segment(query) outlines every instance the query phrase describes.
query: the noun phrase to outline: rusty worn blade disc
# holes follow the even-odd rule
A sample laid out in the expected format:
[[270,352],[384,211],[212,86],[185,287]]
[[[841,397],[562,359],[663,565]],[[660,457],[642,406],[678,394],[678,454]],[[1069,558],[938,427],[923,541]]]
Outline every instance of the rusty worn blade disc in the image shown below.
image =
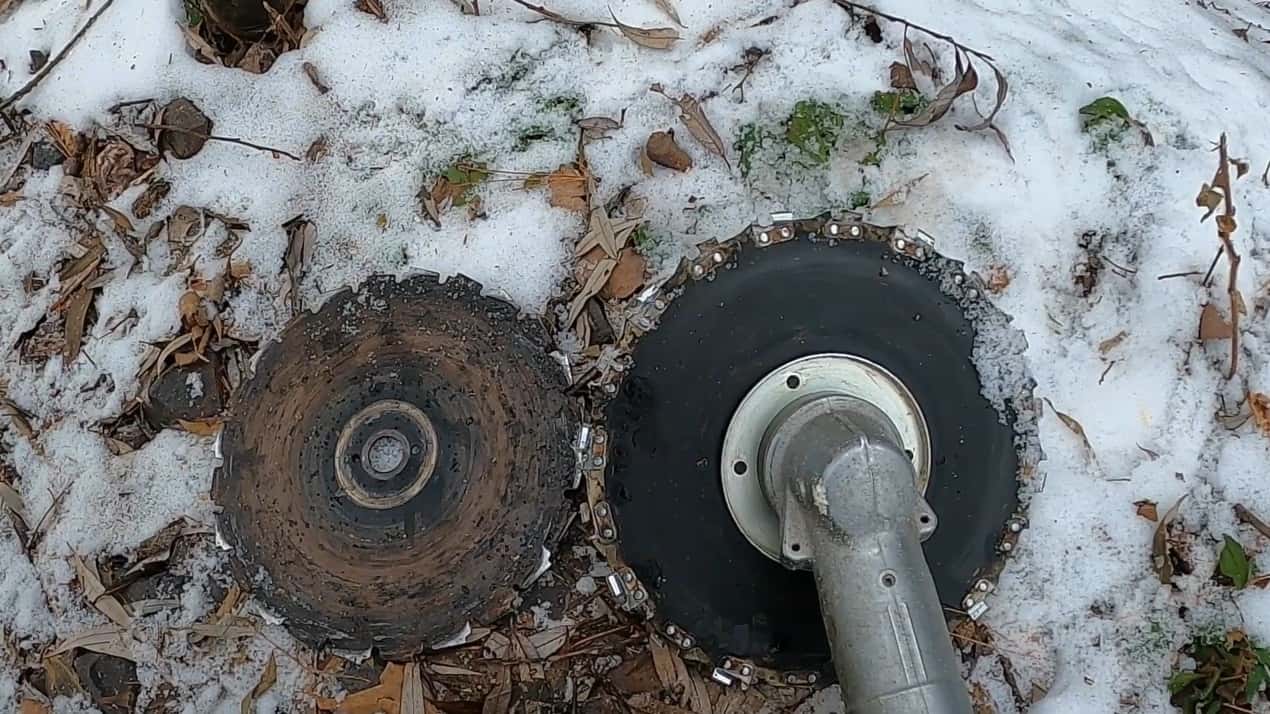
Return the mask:
[[480,294],[480,285],[461,276],[442,283],[430,275],[397,282],[388,277],[373,277],[358,290],[339,293],[317,312],[303,314],[260,354],[252,376],[234,393],[221,444],[222,465],[212,484],[220,534],[231,545],[234,575],[306,643],[355,650],[375,648],[388,657],[403,657],[453,638],[467,623],[485,623],[505,613],[520,586],[535,573],[564,523],[576,463],[570,442],[577,429],[576,411],[564,393],[566,375],[551,356],[543,326],[518,318],[515,307]]

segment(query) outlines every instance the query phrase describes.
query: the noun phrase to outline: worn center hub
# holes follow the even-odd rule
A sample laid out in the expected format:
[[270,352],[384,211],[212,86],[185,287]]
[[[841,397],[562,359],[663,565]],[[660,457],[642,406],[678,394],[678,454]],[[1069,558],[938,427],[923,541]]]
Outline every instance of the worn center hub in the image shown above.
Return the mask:
[[782,365],[759,380],[741,402],[728,425],[724,439],[720,469],[722,488],[729,512],[740,531],[752,545],[769,558],[781,563],[782,545],[780,519],[763,485],[768,479],[763,452],[764,439],[782,414],[798,405],[820,397],[845,396],[861,400],[875,407],[893,426],[900,445],[910,457],[916,471],[918,492],[925,493],[931,474],[931,439],[925,418],[916,400],[903,383],[886,369],[864,358],[848,354],[826,353],[799,358]]
[[341,430],[335,449],[335,467],[338,484],[353,502],[365,508],[380,510],[398,507],[417,495],[429,481],[435,468],[438,450],[436,431],[427,416],[415,406],[402,401],[389,399],[373,403],[353,416]]

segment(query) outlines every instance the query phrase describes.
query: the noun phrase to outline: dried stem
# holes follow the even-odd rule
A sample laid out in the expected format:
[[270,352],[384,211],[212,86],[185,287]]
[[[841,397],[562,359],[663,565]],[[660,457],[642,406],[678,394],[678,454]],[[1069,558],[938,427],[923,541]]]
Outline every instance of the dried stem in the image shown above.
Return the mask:
[[1222,133],[1218,144],[1219,164],[1212,182],[1213,187],[1221,190],[1223,197],[1223,214],[1217,218],[1218,235],[1227,258],[1229,266],[1227,288],[1231,317],[1231,357],[1226,379],[1232,379],[1237,371],[1240,348],[1240,334],[1239,325],[1242,308],[1242,299],[1238,290],[1237,282],[1241,256],[1236,252],[1232,238],[1236,225],[1234,218],[1235,212],[1229,169],[1230,163],[1228,154],[1226,133]]
[[1234,510],[1237,520],[1251,526],[1266,538],[1270,538],[1270,526],[1263,521],[1249,509],[1242,504],[1235,504]]
[[257,144],[236,138],[211,135],[177,126],[162,124],[136,124],[137,127],[155,130],[173,131],[201,138],[207,140],[218,141],[240,145],[260,151],[278,155],[282,155],[296,161],[302,161],[300,157],[281,149]]
[[106,0],[103,4],[89,19],[86,23],[56,55],[33,77],[22,87],[9,97],[0,103],[0,113],[28,94],[66,57],[71,50],[95,23],[102,14],[113,5],[114,0]]
[[935,31],[902,18],[879,11],[869,6],[847,0],[834,0],[835,4],[845,8],[853,9],[872,14],[917,30],[935,38],[946,41],[962,51],[990,62],[995,62],[994,58],[987,54],[970,48],[959,42],[952,37]]

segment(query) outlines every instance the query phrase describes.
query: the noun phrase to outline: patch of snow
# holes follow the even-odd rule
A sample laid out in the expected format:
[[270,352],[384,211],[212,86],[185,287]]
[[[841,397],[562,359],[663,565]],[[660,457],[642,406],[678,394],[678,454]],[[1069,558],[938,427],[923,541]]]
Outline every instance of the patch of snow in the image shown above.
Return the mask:
[[192,402],[201,398],[204,393],[204,385],[202,375],[197,372],[190,372],[186,379],[186,384],[188,396]]

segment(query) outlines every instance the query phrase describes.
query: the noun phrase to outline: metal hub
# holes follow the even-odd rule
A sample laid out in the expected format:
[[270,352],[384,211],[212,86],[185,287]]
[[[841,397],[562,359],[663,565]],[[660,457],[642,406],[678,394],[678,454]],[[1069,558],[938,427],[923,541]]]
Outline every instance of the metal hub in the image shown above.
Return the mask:
[[334,458],[337,481],[350,498],[363,507],[381,510],[395,508],[409,501],[427,485],[435,468],[438,450],[436,432],[431,421],[422,410],[406,402],[389,399],[373,403],[358,413],[344,426],[337,441]]
[[732,519],[748,541],[767,557],[782,562],[781,526],[779,517],[765,488],[768,476],[762,455],[765,438],[782,413],[809,400],[837,395],[857,398],[876,407],[897,432],[898,442],[910,457],[917,473],[917,488],[924,494],[930,479],[931,461],[931,441],[926,421],[916,400],[904,384],[886,369],[863,357],[839,353],[825,353],[792,360],[771,371],[756,383],[734,412],[724,437],[720,471],[723,493]]

